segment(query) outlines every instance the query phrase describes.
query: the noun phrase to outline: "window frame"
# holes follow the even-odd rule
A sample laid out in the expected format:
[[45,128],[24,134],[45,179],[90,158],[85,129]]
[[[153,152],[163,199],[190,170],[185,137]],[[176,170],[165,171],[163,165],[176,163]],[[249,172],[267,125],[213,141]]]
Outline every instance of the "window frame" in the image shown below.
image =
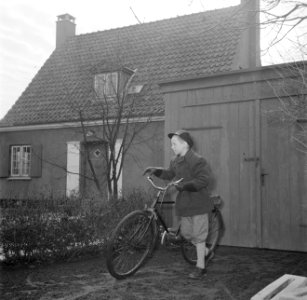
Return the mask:
[[94,89],[96,93],[96,95],[100,98],[111,98],[115,97],[118,92],[119,76],[118,72],[108,72],[106,73],[100,73],[95,75],[94,78]]
[[32,153],[33,150],[31,145],[27,144],[23,145],[12,145],[10,148],[10,177],[13,178],[29,178],[31,175]]

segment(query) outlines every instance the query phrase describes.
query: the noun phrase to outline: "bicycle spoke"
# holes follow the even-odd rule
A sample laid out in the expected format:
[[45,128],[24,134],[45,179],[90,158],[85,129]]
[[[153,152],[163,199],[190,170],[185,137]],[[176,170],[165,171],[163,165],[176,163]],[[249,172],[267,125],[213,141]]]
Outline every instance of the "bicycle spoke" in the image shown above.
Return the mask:
[[135,260],[132,260],[132,258],[125,255],[121,255],[114,263],[116,267],[116,271],[119,272],[123,273],[126,272],[132,268],[130,267],[134,267],[135,263]]

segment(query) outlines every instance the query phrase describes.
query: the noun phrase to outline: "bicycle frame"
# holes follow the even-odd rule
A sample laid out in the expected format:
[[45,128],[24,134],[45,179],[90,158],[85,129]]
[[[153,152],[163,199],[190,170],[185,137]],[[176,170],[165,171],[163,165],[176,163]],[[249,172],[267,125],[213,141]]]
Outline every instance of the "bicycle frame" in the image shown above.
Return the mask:
[[[175,182],[172,182],[168,184],[164,187],[157,186],[153,181],[153,179],[149,176],[148,175],[147,179],[151,184],[154,188],[158,190],[157,195],[155,199],[151,205],[149,209],[148,207],[146,210],[151,212],[152,214],[152,218],[154,217],[156,221],[158,220],[162,226],[164,230],[168,233],[170,233],[170,232],[163,218],[157,209],[157,204],[160,204],[160,208],[163,204],[173,204],[176,202],[172,201],[164,201],[164,198],[167,191],[170,187],[182,181],[184,179],[181,179]],[[179,227],[176,233],[176,235],[179,231]]]
[[[154,188],[158,190],[157,196],[149,208],[146,208],[147,211],[151,212],[151,221],[154,217],[156,222],[159,221],[162,226],[164,230],[164,235],[170,233],[174,234],[174,232],[176,237],[179,234],[180,230],[180,225],[176,231],[170,232],[170,231],[165,222],[163,218],[157,209],[157,204],[160,204],[160,208],[163,204],[173,204],[176,202],[172,201],[164,201],[164,198],[167,191],[170,187],[182,181],[183,179],[182,177],[179,181],[171,182],[164,187],[157,186],[154,182],[152,178],[148,175],[147,179],[151,184]],[[214,207],[212,213],[216,213],[219,209],[219,208],[222,204],[222,200],[220,196],[218,195],[211,195],[212,200],[214,204]],[[165,236],[162,236],[162,242],[164,237]]]

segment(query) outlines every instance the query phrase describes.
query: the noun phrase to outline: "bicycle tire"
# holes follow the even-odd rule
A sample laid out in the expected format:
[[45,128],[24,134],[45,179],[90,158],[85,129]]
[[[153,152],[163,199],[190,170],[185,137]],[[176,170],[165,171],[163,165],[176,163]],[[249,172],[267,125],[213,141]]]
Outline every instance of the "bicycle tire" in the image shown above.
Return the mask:
[[111,236],[107,246],[106,257],[106,262],[109,273],[117,279],[123,279],[134,274],[142,265],[148,256],[152,252],[157,233],[156,229],[156,225],[152,216],[152,215],[145,211],[133,211],[123,218],[116,227]]
[[[222,217],[220,212],[218,209],[214,209],[214,210],[210,216],[209,223],[209,230],[206,242],[207,251],[205,259],[206,266],[213,257],[214,253],[217,246],[222,233],[223,228]],[[196,247],[191,241],[183,240],[181,247],[181,252],[184,258],[188,263],[192,265],[196,265],[197,259]]]

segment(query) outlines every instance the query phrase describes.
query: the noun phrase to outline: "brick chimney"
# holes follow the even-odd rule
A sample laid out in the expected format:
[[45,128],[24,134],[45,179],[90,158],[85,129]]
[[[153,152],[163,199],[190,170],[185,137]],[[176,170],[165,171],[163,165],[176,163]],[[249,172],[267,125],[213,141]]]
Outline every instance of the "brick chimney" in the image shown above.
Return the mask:
[[75,34],[75,30],[76,26],[74,17],[68,14],[65,14],[57,16],[56,29],[56,47],[57,47],[63,44],[68,37],[76,35]]

